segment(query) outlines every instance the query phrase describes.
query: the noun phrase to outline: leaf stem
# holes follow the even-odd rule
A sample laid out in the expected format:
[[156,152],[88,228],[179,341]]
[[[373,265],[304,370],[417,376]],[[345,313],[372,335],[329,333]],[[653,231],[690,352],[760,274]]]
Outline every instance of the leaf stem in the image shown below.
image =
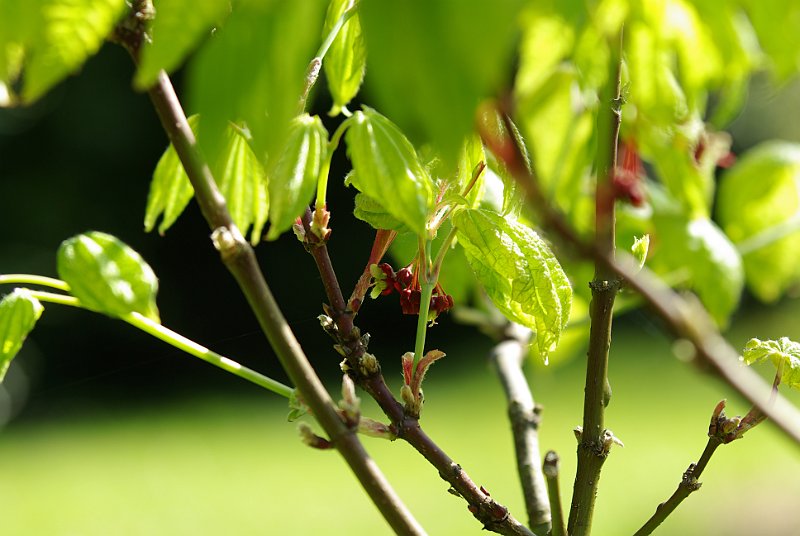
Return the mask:
[[[211,350],[189,339],[136,312],[119,317],[120,319],[146,333],[167,343],[176,348],[263,388],[286,398],[290,398],[294,389],[259,373]],[[31,290],[30,295],[41,301],[80,308],[84,308],[76,297],[47,292]]]
[[321,167],[317,183],[317,192],[315,204],[315,209],[319,211],[326,209],[326,199],[330,168],[333,155],[336,150],[345,131],[350,124],[350,119],[348,118],[339,125],[330,140],[326,156]]
[[305,84],[300,101],[300,110],[305,109],[309,94],[318,79],[323,60],[329,49],[338,35],[342,28],[357,11],[358,2],[354,1],[342,14],[324,40],[317,52],[315,56],[311,61],[307,69]]
[[67,283],[61,280],[44,276],[41,276],[29,274],[2,274],[0,277],[0,284],[29,284],[49,287],[66,292],[71,291]]
[[430,303],[432,295],[436,282],[431,273],[431,240],[420,238],[419,263],[418,267],[421,289],[421,293],[413,363],[413,370],[416,375],[417,365],[424,355],[424,350],[428,324],[428,316],[430,308]]

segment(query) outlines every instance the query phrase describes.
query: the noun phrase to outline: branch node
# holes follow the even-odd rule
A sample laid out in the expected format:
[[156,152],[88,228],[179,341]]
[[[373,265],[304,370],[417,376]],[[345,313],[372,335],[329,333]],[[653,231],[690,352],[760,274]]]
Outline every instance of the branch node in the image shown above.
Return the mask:
[[247,247],[247,243],[239,230],[233,223],[228,226],[222,226],[215,228],[211,234],[212,242],[216,250],[220,252],[221,258],[225,263],[239,256]]

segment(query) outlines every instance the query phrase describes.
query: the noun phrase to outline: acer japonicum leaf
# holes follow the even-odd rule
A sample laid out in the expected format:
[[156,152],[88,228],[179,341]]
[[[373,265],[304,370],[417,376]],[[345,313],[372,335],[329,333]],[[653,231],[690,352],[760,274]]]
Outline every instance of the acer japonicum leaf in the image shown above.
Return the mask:
[[0,303],[0,383],[3,379],[11,362],[19,351],[26,337],[34,327],[43,310],[41,303],[26,290],[18,288],[4,297]]
[[373,109],[367,108],[355,113],[345,134],[349,155],[355,172],[350,179],[352,184],[359,190],[383,205],[387,212],[406,225],[417,235],[424,234],[428,212],[432,199],[432,184],[428,173],[421,163],[413,146],[393,123]]
[[557,346],[561,332],[565,327],[569,317],[572,297],[572,289],[565,273],[548,246],[535,231],[516,221],[510,221],[493,212],[480,209],[463,209],[454,214],[453,221],[457,228],[457,238],[464,250],[469,264],[495,306],[511,320],[529,328],[535,332],[536,343],[540,354],[547,362],[547,354]]
[[156,322],[160,322],[156,301],[158,281],[153,271],[137,252],[115,237],[105,233],[93,231],[75,236],[63,241],[57,253],[57,267],[59,276],[69,285],[70,291],[86,308],[114,317],[119,317],[136,312]]
[[271,204],[270,227],[267,238],[273,240],[291,227],[295,220],[308,206],[314,194],[322,165],[327,156],[328,146],[328,134],[319,117],[303,114],[292,121],[283,150],[272,171],[269,182],[269,192]]
[[409,232],[409,227],[387,211],[382,204],[366,194],[360,192],[355,195],[355,201],[354,216],[359,219],[367,223],[375,229],[379,229],[394,230],[400,232]]
[[[233,219],[242,232],[246,234],[251,225],[250,241],[254,245],[258,244],[268,215],[269,203],[266,175],[260,162],[250,147],[242,131],[229,125],[224,136],[224,142],[211,165],[213,173]],[[171,144],[159,160],[154,172],[147,201],[144,223],[146,232],[152,231],[160,215],[162,219],[157,231],[162,234],[172,226],[192,198],[194,191],[174,148]],[[187,119],[196,136],[199,129],[199,116],[195,115]]]
[[763,341],[756,338],[751,339],[746,345],[741,359],[748,365],[768,359],[772,362],[781,373],[781,383],[786,384],[793,388],[800,389],[800,344],[782,336],[779,340],[769,340]]
[[[338,115],[359,91],[364,76],[366,64],[366,50],[359,16],[357,12],[342,26],[327,53],[323,62],[323,66],[331,95],[333,99],[333,105],[329,113],[333,116]],[[329,34],[337,22],[347,10],[354,4],[354,0],[332,0],[329,5],[322,34],[323,38]]]
[[735,244],[742,249],[747,285],[756,297],[764,302],[773,302],[800,279],[800,231],[796,224],[800,215],[800,145],[783,142],[767,142],[756,147],[744,154],[733,167],[724,174],[720,182],[716,211],[721,227]]

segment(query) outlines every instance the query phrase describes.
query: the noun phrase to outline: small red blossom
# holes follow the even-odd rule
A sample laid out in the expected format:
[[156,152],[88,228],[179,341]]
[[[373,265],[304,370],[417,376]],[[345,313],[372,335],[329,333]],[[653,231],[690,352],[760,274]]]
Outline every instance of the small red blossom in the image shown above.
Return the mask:
[[[408,315],[418,315],[420,311],[421,297],[421,287],[419,281],[415,276],[412,265],[407,266],[395,272],[389,264],[381,262],[373,272],[373,278],[375,282],[374,297],[386,295],[396,292],[398,293],[402,312]],[[431,320],[435,319],[438,315],[451,309],[455,305],[452,296],[446,294],[441,285],[437,283],[433,291],[429,308]]]
[[633,140],[627,140],[619,147],[620,158],[622,165],[616,168],[613,179],[614,198],[629,202],[633,206],[639,207],[643,205],[645,200],[645,194],[643,186],[644,169]]

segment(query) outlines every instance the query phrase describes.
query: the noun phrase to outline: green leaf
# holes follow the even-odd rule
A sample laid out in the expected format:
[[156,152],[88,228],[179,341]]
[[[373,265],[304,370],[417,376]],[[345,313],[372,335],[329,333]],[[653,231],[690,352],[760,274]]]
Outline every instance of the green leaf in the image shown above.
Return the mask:
[[738,160],[737,164],[724,174],[719,187],[717,206],[717,216],[723,229],[742,252],[747,283],[752,292],[762,301],[771,302],[776,300],[790,287],[800,281],[800,265],[797,261],[800,256],[800,145],[781,142],[767,142],[749,151]]
[[464,137],[472,130],[476,107],[482,99],[495,95],[507,81],[506,77],[511,65],[518,32],[518,16],[523,2],[516,0],[496,0],[492,2],[453,0],[408,0],[401,2],[366,0],[358,5],[369,53],[368,60],[369,82],[379,105],[407,131],[416,133],[421,126],[424,141],[431,141],[447,163],[455,163]]
[[[455,184],[456,184],[459,195],[470,184],[474,177],[477,166],[481,163],[486,164],[486,155],[480,138],[477,134],[472,134],[465,139],[459,157]],[[466,198],[471,208],[476,208],[483,196],[486,173],[484,169],[467,194]]]
[[[195,193],[173,146],[171,143],[158,162],[152,178],[145,210],[144,225],[146,233],[152,231],[159,217],[164,215],[158,228],[158,232],[163,235],[174,223],[183,211]],[[197,134],[199,120],[199,116],[195,115],[188,118],[188,122],[192,130]]]
[[382,204],[389,213],[406,225],[417,235],[424,234],[428,212],[432,199],[431,180],[426,169],[422,166],[412,145],[394,124],[374,110],[366,107],[363,112],[358,110],[350,120],[351,124],[345,134],[350,158],[355,172],[351,179],[352,184],[362,192]]
[[38,18],[35,32],[31,37],[25,66],[23,97],[27,102],[35,101],[66,76],[78,70],[87,58],[95,54],[111,32],[127,6],[125,0],[34,0],[35,14]]
[[146,89],[154,84],[161,69],[170,73],[178,67],[204,36],[208,36],[213,25],[219,22],[230,9],[230,0],[205,0],[201,2],[190,0],[155,0],[156,16],[150,28],[151,41],[145,43],[141,51],[141,60],[133,83],[139,89]]
[[34,327],[43,310],[43,306],[36,298],[32,297],[27,289],[16,288],[12,293],[5,296],[0,303],[0,383],[3,380],[11,362],[19,351],[27,336]]
[[381,229],[394,230],[402,233],[409,231],[409,228],[402,222],[392,215],[378,202],[372,198],[360,192],[355,197],[355,203],[354,216],[359,219],[367,223],[375,229]]
[[[258,159],[251,149],[243,132],[236,127],[228,126],[222,146],[211,166],[214,177],[222,194],[225,198],[229,212],[237,226],[245,236],[250,228],[250,240],[253,245],[258,244],[268,215],[269,205],[266,175]],[[145,213],[145,229],[148,233],[153,229],[158,218],[163,215],[158,231],[162,234],[173,225],[193,196],[194,191],[174,148],[171,144],[161,158],[153,175]],[[199,129],[199,116],[195,115],[188,119],[190,126],[196,134]]]
[[[359,14],[355,13],[341,28],[322,62],[333,101],[333,105],[329,114],[333,116],[338,115],[359,91],[364,75],[366,64],[366,48],[364,42]],[[322,34],[324,39],[330,32],[348,8],[354,4],[353,0],[332,0],[329,6]]]
[[785,80],[797,73],[800,62],[800,33],[795,30],[800,24],[800,4],[783,0],[745,0],[741,3],[745,9],[756,32],[760,46],[770,59],[774,70],[779,79]]
[[658,246],[653,253],[650,263],[651,267],[660,273],[671,274],[682,274],[686,279],[686,285],[695,291],[716,322],[722,327],[727,326],[729,318],[739,304],[744,282],[744,271],[741,257],[727,236],[708,218],[698,218],[688,219],[682,212],[674,212],[659,205],[664,204],[654,194],[650,198],[656,212],[654,216],[656,242]]
[[762,341],[756,338],[751,339],[746,345],[741,359],[748,365],[768,359],[774,364],[781,374],[781,382],[793,388],[800,389],[800,344],[782,336],[779,340],[770,340]]
[[269,193],[273,210],[270,216],[271,225],[267,238],[271,240],[275,239],[292,226],[294,220],[304,212],[313,197],[323,163],[327,157],[328,145],[328,134],[319,117],[305,114],[294,119],[287,135],[287,140],[282,153],[274,168],[269,181]]
[[284,0],[246,0],[234,3],[233,11],[223,26],[218,28],[214,36],[192,61],[189,74],[189,101],[203,118],[200,139],[208,154],[215,154],[223,141],[222,137],[229,121],[245,123],[252,135],[251,145],[260,159],[279,153],[292,118],[296,116],[300,98],[303,91],[306,69],[314,54],[323,20],[326,4],[321,0],[288,1]]
[[250,243],[257,246],[261,238],[262,230],[267,219],[269,208],[268,181],[264,170],[242,131],[231,126],[226,133],[226,141],[223,151],[213,163],[212,168],[220,190],[224,197],[234,222],[245,235],[250,231]]
[[87,308],[114,317],[119,317],[135,312],[158,322],[159,317],[155,299],[158,289],[158,280],[150,267],[139,254],[114,236],[99,232],[92,231],[84,234],[77,235],[62,242],[57,254],[57,265],[59,276],[69,285],[71,293]]
[[457,237],[475,274],[496,307],[510,319],[535,331],[536,341],[540,353],[546,361],[548,353],[556,348],[561,333],[569,318],[572,296],[572,290],[566,275],[557,260],[544,241],[530,228],[518,222],[509,221],[494,213],[479,209],[464,209],[453,215],[453,222],[457,229]]

